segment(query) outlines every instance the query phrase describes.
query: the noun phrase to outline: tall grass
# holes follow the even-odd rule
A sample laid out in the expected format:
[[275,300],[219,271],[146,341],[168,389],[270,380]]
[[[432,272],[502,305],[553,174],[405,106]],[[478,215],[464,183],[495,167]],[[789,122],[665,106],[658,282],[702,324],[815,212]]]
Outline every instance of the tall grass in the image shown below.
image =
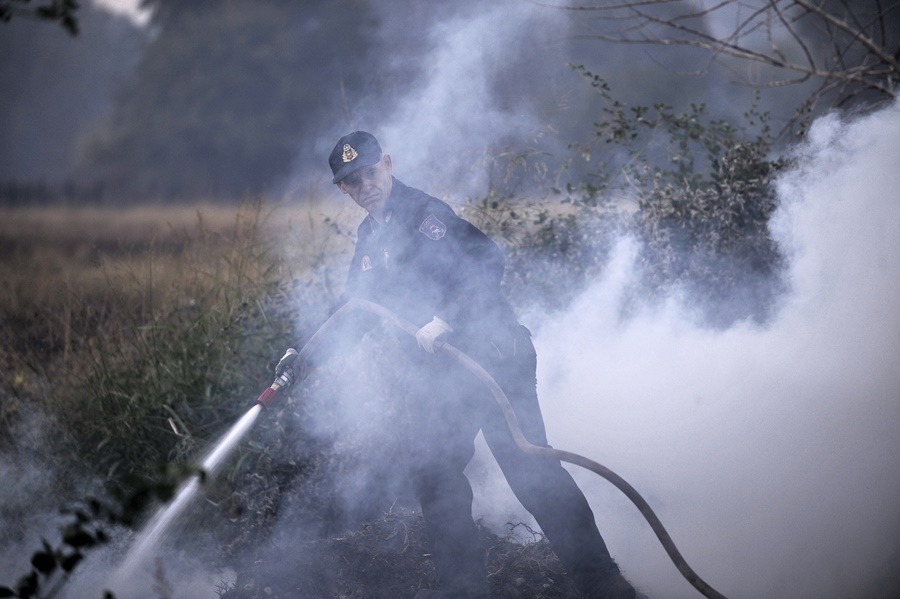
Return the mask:
[[44,416],[56,449],[66,461],[117,482],[131,475],[150,477],[164,464],[185,463],[239,416],[269,381],[272,363],[284,348],[297,342],[298,323],[317,321],[328,304],[349,239],[333,233],[345,215],[329,206],[272,210],[257,201],[237,208],[196,207],[175,209],[83,210],[52,208],[3,212],[0,229],[2,287],[0,293],[0,399],[0,433],[8,450],[24,412],[36,411]]

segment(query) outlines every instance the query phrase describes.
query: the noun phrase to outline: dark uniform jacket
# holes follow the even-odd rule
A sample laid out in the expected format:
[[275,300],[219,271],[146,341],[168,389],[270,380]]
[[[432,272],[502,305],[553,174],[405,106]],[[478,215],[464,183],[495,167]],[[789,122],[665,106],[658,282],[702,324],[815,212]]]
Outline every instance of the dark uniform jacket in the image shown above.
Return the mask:
[[359,226],[356,250],[350,267],[345,295],[370,300],[386,307],[420,328],[436,316],[448,323],[454,330],[448,341],[470,347],[498,336],[508,336],[518,325],[512,310],[500,289],[505,260],[500,248],[475,226],[456,215],[448,204],[393,179],[392,191],[384,206],[383,223],[378,223],[369,215]]

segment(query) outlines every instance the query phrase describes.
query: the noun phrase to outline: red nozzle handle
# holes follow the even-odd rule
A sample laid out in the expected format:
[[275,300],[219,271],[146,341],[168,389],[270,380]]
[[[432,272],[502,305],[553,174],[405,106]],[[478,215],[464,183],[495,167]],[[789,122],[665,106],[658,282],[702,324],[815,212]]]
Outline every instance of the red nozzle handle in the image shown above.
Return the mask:
[[269,404],[276,398],[280,390],[280,386],[276,386],[274,383],[273,385],[265,389],[259,397],[258,396],[257,402],[262,406],[264,410],[268,408]]
[[290,385],[292,382],[288,374],[284,373],[276,378],[270,387],[264,390],[257,400],[258,403],[265,409],[267,409],[269,405],[279,394],[281,390]]

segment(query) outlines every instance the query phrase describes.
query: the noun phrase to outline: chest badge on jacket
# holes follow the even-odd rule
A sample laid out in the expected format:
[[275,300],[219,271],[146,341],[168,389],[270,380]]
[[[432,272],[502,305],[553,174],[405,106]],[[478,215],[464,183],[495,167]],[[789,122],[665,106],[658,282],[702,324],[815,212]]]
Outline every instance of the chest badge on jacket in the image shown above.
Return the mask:
[[421,224],[418,230],[432,240],[439,240],[446,234],[447,228],[445,224],[437,218],[434,214],[430,214]]
[[362,271],[366,271],[371,270],[373,266],[371,258],[365,254],[361,260],[360,266]]

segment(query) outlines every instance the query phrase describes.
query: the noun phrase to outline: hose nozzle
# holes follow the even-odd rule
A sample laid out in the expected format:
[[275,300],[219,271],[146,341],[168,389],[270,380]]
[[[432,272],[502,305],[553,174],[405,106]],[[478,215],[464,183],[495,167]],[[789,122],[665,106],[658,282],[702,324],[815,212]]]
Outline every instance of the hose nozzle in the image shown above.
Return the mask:
[[262,406],[264,410],[268,409],[269,404],[277,397],[282,389],[290,386],[292,382],[289,373],[283,373],[274,380],[270,387],[266,388],[257,399],[256,402]]
[[288,348],[283,356],[280,360],[275,369],[276,378],[268,389],[265,390],[256,401],[266,409],[283,388],[289,387],[295,383],[303,382],[308,375],[309,369],[299,352],[292,348]]

